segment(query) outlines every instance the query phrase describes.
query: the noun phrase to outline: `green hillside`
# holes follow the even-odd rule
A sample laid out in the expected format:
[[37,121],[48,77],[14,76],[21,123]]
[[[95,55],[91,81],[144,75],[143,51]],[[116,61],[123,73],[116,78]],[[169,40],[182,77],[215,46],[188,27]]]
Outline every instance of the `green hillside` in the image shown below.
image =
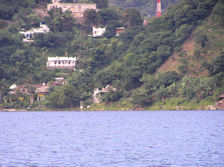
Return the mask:
[[[224,22],[224,4],[222,0],[183,0],[173,6],[160,18],[151,18],[147,26],[142,25],[143,20],[140,12],[133,8],[121,9],[107,5],[107,1],[101,1],[101,11],[87,10],[84,14],[84,20],[82,24],[72,17],[71,12],[63,12],[59,9],[51,10],[46,17],[41,18],[34,10],[38,5],[46,1],[21,2],[18,9],[13,11],[13,5],[8,9],[2,2],[1,9],[0,44],[0,107],[9,108],[29,108],[33,109],[60,108],[79,108],[80,102],[86,110],[117,110],[140,109],[202,109],[214,104],[220,94],[224,92],[224,61],[224,53],[223,46],[224,36],[223,32]],[[46,70],[47,57],[57,57],[77,57],[78,61],[74,71],[68,70]],[[22,41],[22,37],[19,33],[22,29],[27,30],[33,27],[38,27],[40,22],[45,22],[49,27],[51,31],[45,34],[35,34],[32,43],[26,43]],[[30,98],[38,99],[35,90],[35,85],[46,83],[50,88],[45,100],[31,103]],[[108,28],[102,37],[92,38],[92,26]],[[24,85],[27,90],[26,94],[20,90],[11,95],[9,88],[11,84]],[[68,83],[60,86],[52,86],[56,77],[64,77]],[[92,99],[94,91],[98,88],[100,90],[108,90],[98,94],[101,103],[94,103]],[[116,27],[126,27],[125,32],[116,37]]]

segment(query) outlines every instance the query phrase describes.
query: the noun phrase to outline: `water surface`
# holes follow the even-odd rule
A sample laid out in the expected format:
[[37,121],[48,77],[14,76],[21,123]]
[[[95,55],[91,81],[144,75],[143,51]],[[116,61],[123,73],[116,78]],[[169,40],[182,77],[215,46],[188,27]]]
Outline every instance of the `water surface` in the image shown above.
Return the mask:
[[224,111],[142,111],[130,111],[124,112],[118,111],[110,112],[105,112],[0,112],[0,167],[224,167]]

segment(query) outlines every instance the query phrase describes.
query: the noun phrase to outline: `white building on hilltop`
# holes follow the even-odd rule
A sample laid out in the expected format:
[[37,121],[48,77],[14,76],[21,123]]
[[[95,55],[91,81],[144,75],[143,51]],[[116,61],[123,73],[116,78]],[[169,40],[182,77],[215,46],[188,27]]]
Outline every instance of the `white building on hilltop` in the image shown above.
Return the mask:
[[37,33],[42,33],[44,34],[49,32],[50,30],[50,29],[43,21],[42,23],[41,21],[40,26],[39,28],[32,28],[31,30],[25,31],[20,31],[19,33],[24,35],[23,41],[26,42],[33,42],[33,41],[32,39],[34,34]]
[[96,10],[97,8],[96,9],[96,4],[94,3],[60,3],[60,0],[52,0],[52,3],[48,4],[47,6],[47,10],[50,11],[51,9],[60,8],[62,9],[62,12],[68,11],[67,10],[72,12],[72,15],[76,18],[82,18],[84,16],[84,12],[89,9],[91,9]]
[[48,60],[46,66],[47,64],[47,69],[74,69],[76,64],[77,59],[75,58],[77,57],[48,57]]
[[106,28],[107,27],[101,28],[91,27],[93,28],[93,37],[98,37],[103,36],[104,32],[105,34]]

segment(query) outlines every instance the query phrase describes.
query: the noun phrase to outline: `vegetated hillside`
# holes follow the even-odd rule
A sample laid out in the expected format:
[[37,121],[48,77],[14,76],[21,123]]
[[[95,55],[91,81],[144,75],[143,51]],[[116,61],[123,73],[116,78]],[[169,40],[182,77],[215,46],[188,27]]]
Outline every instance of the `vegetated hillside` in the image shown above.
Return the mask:
[[[87,66],[85,62],[94,61],[94,56],[98,55],[98,46],[106,41],[115,40],[115,29],[120,26],[137,25],[142,25],[142,20],[139,12],[133,9],[124,11],[107,8],[107,0],[97,1],[97,6],[102,9],[98,12],[91,10],[87,10],[84,14],[84,24],[79,24],[69,11],[63,13],[60,9],[54,9],[49,12],[47,16],[43,18],[39,17],[35,11],[36,7],[44,6],[51,1],[47,0],[28,1],[24,0],[19,2],[15,0],[10,1],[2,0],[0,6],[1,11],[0,20],[1,25],[0,26],[0,107],[2,106],[9,108],[13,107],[15,108],[31,106],[39,106],[39,102],[31,104],[29,100],[30,96],[38,96],[32,86],[39,85],[43,83],[53,83],[55,77],[62,77],[69,78],[69,76],[73,75],[73,71],[69,70],[47,70],[46,65],[47,57],[66,56],[77,57],[79,60],[79,67],[92,73],[95,72]],[[83,84],[84,90],[73,86],[70,84],[63,87],[55,87],[51,89],[52,93],[48,100],[43,102],[43,105],[54,107],[77,106],[82,98],[90,97],[93,89],[92,78],[92,74],[84,73],[85,79]],[[28,30],[32,28],[39,27],[40,22],[45,22],[51,30],[49,33],[43,34],[35,34],[33,38],[34,42],[30,43],[23,42],[23,36],[18,32]],[[104,35],[105,38],[94,39],[93,37],[89,37],[92,33],[92,26],[97,26],[102,27],[107,26],[107,31]],[[25,87],[29,90],[25,94],[19,90],[12,95],[10,93],[9,86],[14,84]],[[54,104],[55,99],[50,100],[54,94],[61,99],[55,102],[59,104]],[[97,63],[107,65],[102,57]],[[134,15],[130,17],[128,16],[128,12],[132,12]],[[75,81],[82,85],[83,80]],[[64,90],[69,93],[64,94]],[[59,92],[62,96],[58,96]],[[85,2],[80,0],[79,2]]]
[[[192,100],[198,104],[204,99],[208,97],[215,100],[212,96],[216,93],[222,93],[220,86],[224,79],[209,76],[209,77],[194,78],[184,73],[179,74],[174,71],[163,73],[157,76],[153,75],[162,64],[172,55],[174,51],[178,51],[182,45],[190,36],[193,30],[203,22],[210,14],[214,13],[213,20],[221,29],[222,25],[220,24],[223,20],[223,16],[218,9],[223,8],[223,2],[207,1],[201,2],[203,1],[183,1],[168,11],[162,18],[158,19],[152,20],[146,29],[133,29],[123,34],[120,38],[124,45],[128,43],[127,49],[123,52],[124,54],[118,62],[114,62],[109,66],[96,74],[96,81],[104,84],[111,84],[122,89],[123,94],[123,98],[129,98],[131,102],[137,106],[145,106],[155,104],[155,102],[172,98],[183,100],[174,104],[176,108],[177,103],[190,102]],[[218,74],[222,68],[222,64],[217,69],[220,69],[214,73],[211,69],[216,69],[215,64],[218,62],[215,58],[211,63],[204,63],[204,66],[209,69],[210,75]],[[205,37],[199,36],[198,42],[204,45]],[[214,57],[218,56],[222,57],[222,52],[212,56]],[[108,96],[105,101],[113,101]],[[134,34],[134,37],[130,38],[130,34]],[[186,67],[180,67],[184,71]],[[222,58],[216,58],[220,60]]]
[[[169,71],[175,71],[184,75],[189,75],[197,77],[205,76],[209,76],[209,71],[205,65],[213,60],[215,56],[219,54],[223,50],[224,46],[224,31],[223,26],[220,25],[220,22],[217,22],[217,16],[215,11],[210,16],[205,19],[199,26],[197,26],[190,36],[176,52],[161,66],[157,72],[158,73]],[[217,6],[214,10],[219,10]]]
[[[153,107],[156,109],[168,109],[166,108],[157,108],[157,106],[169,106],[168,110],[175,106],[187,106],[193,103],[190,108],[197,108],[208,103],[213,103],[216,99],[217,95],[223,92],[224,79],[223,68],[223,50],[219,50],[209,43],[209,35],[205,35],[199,29],[207,20],[211,20],[218,29],[223,30],[223,11],[224,5],[222,0],[183,0],[171,8],[160,18],[152,18],[147,26],[142,25],[142,19],[140,14],[137,10],[133,9],[118,10],[117,8],[108,8],[106,4],[103,9],[98,12],[89,10],[84,13],[84,24],[80,24],[72,17],[70,12],[61,13],[63,11],[57,9],[50,11],[48,16],[43,19],[38,17],[34,12],[34,8],[31,4],[29,10],[25,10],[25,5],[22,5],[21,9],[8,18],[13,20],[14,24],[10,25],[7,29],[0,29],[0,49],[1,93],[2,95],[1,102],[4,107],[25,107],[29,106],[33,107],[41,105],[52,108],[59,108],[78,107],[81,100],[86,108],[89,104],[91,109],[99,109],[99,107],[113,107],[105,109],[126,109],[143,107],[144,108]],[[208,74],[195,78],[196,74],[192,75],[190,71],[191,65],[185,68],[186,64],[191,64],[183,58],[181,67],[177,67],[180,72],[171,71],[155,75],[158,69],[176,52],[181,52],[181,46],[185,46],[189,47],[188,43],[195,35],[197,31],[202,33],[198,35],[196,42],[199,47],[198,51],[194,52],[195,59],[199,60],[198,56],[204,56],[205,48],[212,48],[214,52],[211,59],[202,63]],[[35,84],[43,82],[51,83],[56,76],[60,76],[66,77],[68,83],[60,87],[51,87],[51,92],[43,102],[37,102],[31,105],[27,95],[16,94],[16,96],[11,97],[8,88],[12,83],[21,84]],[[78,62],[75,71],[59,70],[46,70],[45,64],[48,56],[77,56]],[[38,25],[40,21],[45,21],[52,31],[47,34],[37,34],[34,38],[34,42],[30,44],[26,44],[22,42],[21,37],[18,33],[21,29],[29,29]],[[100,95],[102,103],[98,105],[92,103],[92,97],[93,91],[97,88],[104,88],[110,84],[114,89]],[[93,38],[88,36],[92,31],[91,26],[105,27],[106,25],[107,30],[103,37]],[[117,38],[115,35],[116,27],[125,26],[127,30]],[[184,54],[177,56],[185,58]],[[21,96],[26,100],[21,100]],[[211,32],[211,36],[215,31]]]
[[[156,73],[156,76],[169,71],[173,71],[177,72],[180,76],[186,76],[181,80],[188,78],[192,79],[184,83],[188,85],[188,91],[193,93],[193,89],[198,89],[198,93],[193,95],[198,96],[198,97],[191,100],[180,98],[172,98],[168,99],[163,102],[158,102],[153,105],[150,109],[160,109],[162,105],[166,109],[174,108],[177,106],[183,106],[188,109],[195,108],[202,108],[208,104],[212,104],[212,101],[216,101],[218,96],[224,92],[223,85],[223,62],[224,54],[223,50],[224,46],[224,35],[223,22],[224,18],[220,17],[223,10],[223,6],[219,2],[213,10],[212,14],[203,21],[192,33],[189,38],[185,41],[181,47],[175,51],[171,57],[160,67]],[[211,92],[207,95],[204,94],[207,88]],[[217,108],[224,105],[221,103],[216,103]],[[194,87],[191,86],[193,79],[194,81]],[[199,100],[201,95],[203,100]]]
[[[147,15],[154,16],[156,13],[156,6],[157,0],[109,0],[110,4],[113,4],[118,6],[122,8],[135,8],[140,11],[145,16],[149,16]],[[179,2],[181,0],[161,0],[162,8],[163,13],[167,8],[175,3]]]

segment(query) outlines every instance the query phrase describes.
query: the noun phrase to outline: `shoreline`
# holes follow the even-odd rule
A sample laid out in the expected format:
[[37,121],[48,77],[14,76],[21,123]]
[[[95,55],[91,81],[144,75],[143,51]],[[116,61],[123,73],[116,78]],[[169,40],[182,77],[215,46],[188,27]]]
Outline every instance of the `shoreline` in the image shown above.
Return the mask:
[[113,112],[120,111],[159,111],[157,112],[162,111],[220,111],[224,110],[224,109],[180,109],[182,110],[178,109],[174,110],[173,109],[167,110],[155,110],[151,109],[153,110],[148,109],[136,110],[137,109],[130,110],[132,109],[128,110],[118,110],[120,109],[116,110],[85,110],[71,109],[67,110],[69,109],[43,109],[35,110],[37,109],[33,110],[21,109],[0,109],[0,112],[92,112],[90,111],[95,112],[104,112],[115,111]]

